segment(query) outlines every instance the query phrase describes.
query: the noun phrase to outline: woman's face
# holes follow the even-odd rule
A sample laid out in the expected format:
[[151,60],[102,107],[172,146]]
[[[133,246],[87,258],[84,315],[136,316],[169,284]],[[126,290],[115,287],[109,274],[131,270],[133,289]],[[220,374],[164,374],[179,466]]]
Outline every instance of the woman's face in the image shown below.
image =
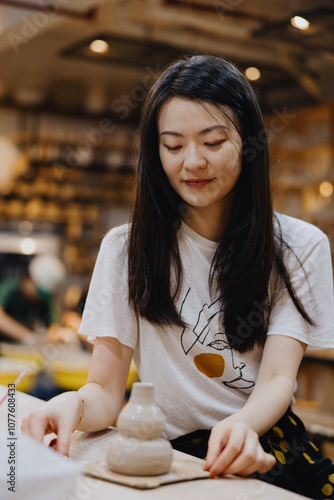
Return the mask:
[[[233,123],[218,109],[213,105],[205,101],[201,103],[188,99],[176,97],[164,103],[158,117],[159,151],[162,166],[172,187],[184,201],[186,209],[198,210],[202,211],[210,207],[210,215],[222,216],[241,171],[242,153],[242,140]],[[231,110],[227,106],[224,110],[236,124],[238,124]]]

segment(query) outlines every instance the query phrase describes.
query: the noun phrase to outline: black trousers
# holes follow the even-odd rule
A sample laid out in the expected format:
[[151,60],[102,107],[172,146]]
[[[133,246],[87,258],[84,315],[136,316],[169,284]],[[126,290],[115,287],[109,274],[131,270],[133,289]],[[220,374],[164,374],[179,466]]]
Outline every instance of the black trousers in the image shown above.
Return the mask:
[[[289,408],[282,418],[266,433],[260,439],[261,444],[266,452],[271,453],[276,459],[276,465],[266,474],[253,473],[251,477],[265,481],[269,483],[316,500],[334,500],[334,465],[330,459],[323,457],[318,449],[312,442],[306,431],[303,423]],[[171,441],[173,448],[198,457],[202,459],[206,457],[208,440],[210,435],[210,430],[199,430]]]

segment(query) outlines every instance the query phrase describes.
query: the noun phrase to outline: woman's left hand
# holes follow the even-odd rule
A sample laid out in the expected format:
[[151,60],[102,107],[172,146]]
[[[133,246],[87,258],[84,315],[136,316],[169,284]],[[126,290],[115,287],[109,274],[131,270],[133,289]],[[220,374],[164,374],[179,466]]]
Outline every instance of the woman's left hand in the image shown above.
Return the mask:
[[215,425],[212,429],[209,441],[205,469],[210,472],[211,477],[223,474],[234,474],[243,476],[247,476],[255,472],[264,473],[268,471],[275,465],[276,461],[272,455],[265,452],[260,443],[258,434],[254,431],[245,423],[231,420],[228,418]]

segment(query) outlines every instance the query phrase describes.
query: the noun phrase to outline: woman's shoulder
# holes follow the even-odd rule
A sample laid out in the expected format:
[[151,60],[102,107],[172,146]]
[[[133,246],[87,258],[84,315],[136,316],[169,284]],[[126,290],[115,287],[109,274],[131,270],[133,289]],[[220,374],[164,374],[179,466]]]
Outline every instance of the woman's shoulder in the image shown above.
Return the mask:
[[315,245],[322,240],[327,240],[326,234],[316,226],[303,220],[290,216],[276,212],[274,214],[274,226],[277,231],[281,230],[283,238],[289,245],[294,246],[294,244],[305,244],[309,243]]
[[114,255],[118,253],[122,253],[127,247],[130,231],[131,224],[127,223],[128,224],[123,224],[119,226],[114,227],[107,232],[103,237],[100,250],[103,252],[112,252]]
[[126,223],[118,226],[116,226],[111,229],[104,235],[103,240],[104,241],[111,241],[121,239],[119,240],[124,240],[128,239],[130,231],[131,225],[130,223]]

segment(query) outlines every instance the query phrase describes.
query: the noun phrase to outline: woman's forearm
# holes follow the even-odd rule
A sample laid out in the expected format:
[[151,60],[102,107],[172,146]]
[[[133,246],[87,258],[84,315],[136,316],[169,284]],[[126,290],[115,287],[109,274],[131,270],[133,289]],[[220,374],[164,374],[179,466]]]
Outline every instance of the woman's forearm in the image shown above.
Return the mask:
[[97,383],[91,382],[82,387],[78,392],[81,399],[81,403],[79,407],[77,429],[81,431],[99,431],[115,423],[118,415],[122,407],[123,399],[119,394],[113,394],[105,389]]
[[134,350],[121,344],[115,338],[102,338],[96,340],[91,366],[86,385],[76,391],[62,393],[49,401],[38,410],[27,416],[23,421],[22,430],[38,440],[43,441],[45,435],[51,432],[58,434],[54,449],[67,456],[69,452],[71,432],[75,429],[82,431],[98,431],[106,428],[114,423],[122,406],[130,364]]
[[245,423],[260,436],[271,428],[283,415],[289,406],[293,393],[298,369],[302,358],[305,351],[306,345],[295,339],[286,336],[272,335],[267,338],[257,379],[252,393],[249,397],[244,407],[233,415],[227,418],[232,420]]
[[243,408],[227,418],[231,420],[245,423],[260,436],[269,430],[283,415],[289,406],[293,392],[294,384],[289,378],[283,375],[280,375],[264,383],[257,385]]
[[79,389],[78,394],[83,400],[80,406],[81,410],[77,421],[78,429],[84,431],[96,431],[105,428],[114,423],[122,407],[130,365],[133,353],[133,349],[124,345],[120,344],[118,340],[114,338],[96,338],[95,343],[94,350],[90,369],[86,385]]
[[17,321],[9,315],[0,307],[0,331],[9,337],[20,341],[24,342],[28,340],[32,340],[34,337],[34,333],[28,328],[22,324]]

